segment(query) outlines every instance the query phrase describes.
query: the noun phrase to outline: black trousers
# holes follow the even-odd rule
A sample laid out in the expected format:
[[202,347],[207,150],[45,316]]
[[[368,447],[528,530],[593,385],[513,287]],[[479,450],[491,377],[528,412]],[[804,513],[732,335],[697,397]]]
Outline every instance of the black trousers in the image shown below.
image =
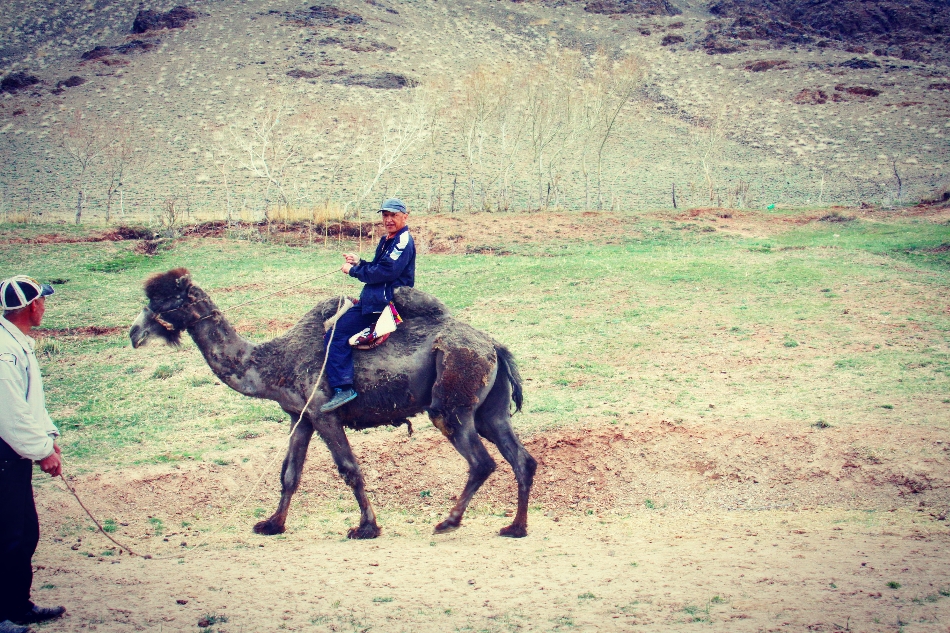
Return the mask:
[[39,539],[39,523],[34,501],[32,483],[33,464],[31,460],[22,459],[9,461],[0,461],[0,621],[21,617],[33,607],[30,597],[33,574],[32,561]]

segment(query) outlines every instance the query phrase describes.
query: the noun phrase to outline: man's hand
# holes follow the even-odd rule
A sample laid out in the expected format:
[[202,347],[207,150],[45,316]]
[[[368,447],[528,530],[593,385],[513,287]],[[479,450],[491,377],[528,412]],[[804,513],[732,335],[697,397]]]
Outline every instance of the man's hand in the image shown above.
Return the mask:
[[351,268],[359,262],[359,259],[357,255],[353,253],[344,253],[343,255],[345,262],[341,268],[341,270],[343,273],[348,275]]
[[62,460],[60,456],[61,450],[59,446],[54,443],[54,452],[39,462],[42,471],[53,477],[57,477],[61,475],[62,471]]

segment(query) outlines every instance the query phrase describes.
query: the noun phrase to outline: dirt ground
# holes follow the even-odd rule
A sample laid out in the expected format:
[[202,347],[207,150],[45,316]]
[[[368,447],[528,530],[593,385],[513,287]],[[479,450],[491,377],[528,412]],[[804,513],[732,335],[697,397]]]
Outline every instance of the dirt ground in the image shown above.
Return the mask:
[[[499,468],[476,497],[461,529],[448,535],[432,535],[464,483],[466,465],[429,422],[418,418],[411,438],[404,428],[350,434],[384,533],[374,541],[348,541],[344,534],[359,518],[351,492],[338,478],[326,448],[315,441],[284,535],[264,538],[250,532],[254,523],[277,507],[277,468],[285,446],[286,422],[251,437],[224,462],[181,462],[79,473],[69,480],[97,517],[114,521],[114,537],[146,558],[130,556],[94,531],[63,484],[37,472],[35,481],[44,535],[35,560],[34,598],[41,604],[66,604],[69,614],[41,631],[458,631],[677,630],[702,627],[725,631],[950,631],[950,520],[950,439],[943,428],[869,420],[817,429],[778,420],[731,424],[676,421],[652,411],[578,428],[543,431],[525,438],[526,447],[539,460],[526,539],[510,540],[496,536],[514,508],[515,488],[511,468],[494,452]],[[551,243],[583,232],[596,240],[620,239],[637,225],[610,214],[507,218],[497,225],[487,215],[419,218],[413,229],[434,252],[466,252],[488,246],[492,235]],[[755,213],[721,209],[696,209],[655,219],[716,222],[716,229],[763,236],[818,218],[793,217],[784,224]],[[946,221],[947,207],[902,210],[930,221]],[[842,209],[840,215],[873,218],[876,210]],[[488,242],[470,242],[477,223]],[[103,333],[72,330],[64,335],[91,336]],[[278,332],[290,323],[272,323]]]
[[[858,218],[869,221],[908,218],[934,223],[950,222],[950,204],[941,203],[887,210],[870,206],[865,208],[839,207],[786,215],[728,208],[699,207],[633,216],[612,212],[495,214],[489,213],[442,214],[413,216],[412,229],[419,252],[438,254],[511,254],[511,248],[522,245],[576,242],[578,235],[584,235],[584,241],[601,244],[618,244],[631,237],[641,237],[640,220],[683,222],[703,222],[707,226],[726,233],[757,237],[776,235],[809,223],[823,220],[832,222]],[[375,245],[380,236],[378,224],[347,221],[324,225],[304,223],[235,222],[229,227],[224,221],[194,223],[181,228],[178,240],[220,238],[266,239],[272,243],[299,246],[363,239],[364,245]],[[151,255],[171,241],[142,226],[122,226],[73,234],[47,233],[25,236],[16,231],[0,231],[0,237],[8,244],[39,244],[136,240],[135,253]],[[231,291],[253,288],[246,285],[232,287]]]
[[[316,442],[284,536],[262,538],[251,533],[255,508],[274,509],[277,498],[275,456],[282,456],[282,428],[249,441],[245,462],[223,466],[207,463],[140,467],[78,476],[71,481],[98,517],[116,517],[115,537],[149,559],[122,554],[99,534],[77,529],[82,513],[60,483],[37,474],[37,496],[44,528],[34,585],[37,601],[67,605],[69,614],[43,631],[162,631],[244,631],[439,631],[672,630],[704,624],[723,631],[950,631],[950,571],[946,564],[950,535],[950,446],[944,433],[923,428],[834,427],[790,434],[777,427],[748,430],[679,425],[646,417],[606,426],[535,434],[525,444],[540,462],[526,540],[497,537],[515,503],[512,471],[501,466],[479,494],[461,530],[445,535],[430,534],[464,483],[464,463],[437,431],[420,423],[411,439],[403,429],[352,434],[384,532],[375,541],[348,541],[343,535],[358,517],[351,495],[336,475],[325,448]],[[254,488],[270,462],[269,475]]]
[[37,582],[56,586],[38,593],[47,600],[68,605],[69,615],[43,629],[51,631],[193,631],[213,615],[228,621],[212,628],[219,631],[425,631],[678,630],[701,623],[723,631],[948,631],[946,588],[947,532],[919,528],[904,514],[880,525],[849,522],[846,516],[765,512],[650,516],[604,521],[576,518],[555,523],[546,518],[535,518],[532,534],[525,540],[504,540],[494,535],[499,520],[478,519],[449,536],[395,536],[391,530],[375,541],[315,540],[311,534],[293,533],[287,539],[222,546],[183,560],[101,559],[70,556],[43,543]]

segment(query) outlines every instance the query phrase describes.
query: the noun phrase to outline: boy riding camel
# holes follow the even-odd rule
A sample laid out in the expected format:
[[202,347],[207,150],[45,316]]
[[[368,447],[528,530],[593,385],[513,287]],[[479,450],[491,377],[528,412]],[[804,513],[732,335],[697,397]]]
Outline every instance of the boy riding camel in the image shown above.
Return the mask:
[[395,288],[414,285],[416,249],[407,225],[409,212],[401,200],[392,197],[384,202],[379,210],[387,235],[381,238],[371,262],[360,259],[354,253],[345,253],[341,271],[365,284],[357,303],[337,319],[335,331],[328,329],[324,341],[327,356],[326,371],[328,383],[334,390],[333,397],[319,409],[329,413],[359,396],[354,389],[354,371],[352,345],[372,345],[376,338],[375,326],[384,310],[389,310]]

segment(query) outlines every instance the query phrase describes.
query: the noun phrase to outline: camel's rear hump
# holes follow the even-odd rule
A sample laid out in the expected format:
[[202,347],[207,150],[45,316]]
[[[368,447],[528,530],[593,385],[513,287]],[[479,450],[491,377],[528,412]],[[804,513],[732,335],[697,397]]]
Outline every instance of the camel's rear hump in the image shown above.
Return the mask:
[[395,289],[393,302],[401,316],[405,319],[418,318],[423,318],[440,320],[451,317],[451,313],[448,307],[433,295],[413,288],[405,287]]

